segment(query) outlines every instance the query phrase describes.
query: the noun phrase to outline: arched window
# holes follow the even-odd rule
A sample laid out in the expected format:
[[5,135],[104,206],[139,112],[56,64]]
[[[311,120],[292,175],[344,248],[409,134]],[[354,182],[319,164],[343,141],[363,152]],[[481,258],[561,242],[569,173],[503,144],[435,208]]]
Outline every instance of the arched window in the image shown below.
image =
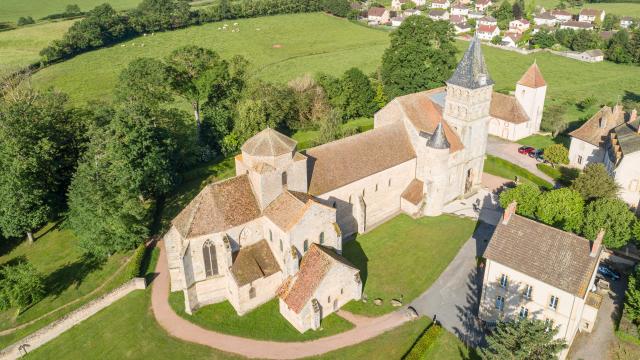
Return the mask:
[[321,232],[319,236],[319,244],[322,245],[324,244],[324,232]]
[[303,248],[305,253],[307,252],[309,247],[309,243],[308,239],[306,239],[303,244]]
[[283,243],[281,238],[279,241],[280,252],[281,251],[282,253],[283,249]]
[[203,255],[205,271],[207,277],[218,275],[218,269],[216,252],[215,245],[208,239],[203,246]]
[[256,297],[256,289],[253,287],[252,286],[249,290],[249,298],[252,299]]
[[273,241],[273,237],[272,230],[269,230],[269,237],[271,243]]
[[282,185],[285,186],[287,185],[287,180],[288,182],[287,176],[287,172],[283,172],[282,175]]

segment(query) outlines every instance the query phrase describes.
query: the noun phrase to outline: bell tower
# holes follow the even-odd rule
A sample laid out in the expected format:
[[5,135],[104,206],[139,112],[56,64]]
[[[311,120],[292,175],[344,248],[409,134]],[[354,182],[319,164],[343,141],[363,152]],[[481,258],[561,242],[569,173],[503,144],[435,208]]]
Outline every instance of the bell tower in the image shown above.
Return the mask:
[[446,96],[443,117],[458,135],[464,146],[463,155],[464,167],[462,175],[464,179],[462,185],[461,194],[468,194],[480,184],[488,138],[488,127],[490,106],[494,83],[489,74],[483,56],[480,41],[476,34],[451,78],[446,81]]

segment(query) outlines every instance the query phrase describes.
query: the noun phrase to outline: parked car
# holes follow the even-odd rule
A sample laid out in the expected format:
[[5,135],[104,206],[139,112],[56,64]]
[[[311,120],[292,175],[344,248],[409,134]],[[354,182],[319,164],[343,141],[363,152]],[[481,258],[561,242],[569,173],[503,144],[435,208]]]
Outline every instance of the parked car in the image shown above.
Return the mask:
[[536,150],[535,149],[535,148],[527,146],[523,146],[518,149],[518,152],[521,154],[527,155]]
[[620,279],[620,275],[618,272],[608,265],[604,264],[600,264],[598,268],[598,274],[599,274],[606,278],[610,280],[616,281]]
[[536,150],[532,151],[529,153],[528,154],[529,157],[536,158],[540,157],[544,154],[544,150],[542,149],[534,149]]

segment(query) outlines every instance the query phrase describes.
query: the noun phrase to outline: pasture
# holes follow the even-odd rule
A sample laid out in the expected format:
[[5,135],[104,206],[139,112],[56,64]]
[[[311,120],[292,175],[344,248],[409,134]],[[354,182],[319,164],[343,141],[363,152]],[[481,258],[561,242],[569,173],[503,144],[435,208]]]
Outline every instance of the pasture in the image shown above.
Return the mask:
[[52,41],[61,38],[66,31],[76,19],[67,21],[53,22],[23,27],[10,31],[0,32],[0,74],[22,67],[26,66],[39,60],[39,52]]
[[[577,15],[582,8],[589,8],[604,9],[606,13],[610,13],[622,16],[640,17],[640,3],[586,3],[581,7],[571,7],[566,10]],[[548,10],[555,8],[559,4],[559,0],[534,0],[536,5],[543,7]]]
[[141,0],[2,0],[0,3],[0,22],[8,21],[15,22],[21,17],[31,16],[36,20],[49,15],[63,12],[68,4],[77,4],[82,11],[87,11],[92,9],[96,6],[105,3],[109,3],[117,10],[122,10],[135,7]]

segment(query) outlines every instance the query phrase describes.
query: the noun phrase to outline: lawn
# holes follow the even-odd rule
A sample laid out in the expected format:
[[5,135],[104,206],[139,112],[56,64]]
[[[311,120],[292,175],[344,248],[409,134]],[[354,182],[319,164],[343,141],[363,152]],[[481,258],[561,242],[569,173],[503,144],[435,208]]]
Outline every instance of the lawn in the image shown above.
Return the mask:
[[[566,10],[574,14],[578,14],[582,8],[589,8],[604,9],[606,13],[610,13],[622,16],[640,17],[640,3],[585,3],[583,7],[575,7],[569,8]],[[535,5],[544,7],[548,10],[555,8],[559,4],[559,0],[535,0]]]
[[[396,310],[390,304],[391,299],[402,299],[406,304],[428,289],[455,256],[461,247],[473,233],[475,222],[469,219],[446,215],[413,219],[406,215],[399,215],[369,232],[346,243],[343,247],[343,255],[361,270],[361,276],[364,283],[363,293],[368,297],[367,303],[353,301],[345,305],[344,309],[351,312],[370,316],[377,316]],[[375,298],[383,298],[383,305],[377,306],[372,303]]]
[[568,148],[570,143],[570,137],[565,135],[560,135],[555,138],[550,137],[552,136],[546,135],[535,134],[519,140],[516,142],[522,145],[529,146],[540,149],[543,149],[551,145],[559,143],[563,145]]
[[507,179],[515,180],[516,175],[522,181],[532,183],[545,188],[552,188],[552,185],[543,179],[533,174],[521,167],[503,159],[488,154],[484,167],[484,172]]
[[[315,146],[315,141],[319,133],[317,130],[302,130],[293,134],[292,138],[298,142],[297,146],[298,150],[303,150]],[[373,128],[373,118],[357,118],[342,124],[342,129],[355,129],[359,132],[363,132],[369,130]]]
[[311,330],[301,334],[280,314],[278,300],[274,299],[242,316],[238,316],[236,312],[228,301],[216,304],[204,306],[191,315],[186,314],[184,310],[184,298],[182,292],[172,292],[170,296],[170,303],[174,311],[182,317],[204,328],[232,335],[263,340],[284,341],[306,341],[337,334],[353,328],[353,324],[335,314],[330,315],[322,320],[321,328],[315,331]]
[[72,4],[77,4],[82,11],[88,11],[101,4],[108,3],[118,10],[128,9],[136,6],[141,0],[2,0],[0,3],[0,22],[8,21],[15,22],[21,17],[31,16],[36,20],[51,14],[64,12],[67,5]]
[[227,58],[237,54],[245,56],[251,63],[251,75],[262,79],[274,81],[287,81],[300,75],[322,71],[334,74],[340,74],[354,65],[368,73],[375,69],[388,42],[388,33],[367,28],[336,17],[316,13],[311,14],[283,15],[237,20],[239,32],[217,30],[222,23],[212,23],[135,39],[118,45],[87,53],[40,71],[34,75],[34,83],[44,86],[51,85],[70,94],[75,101],[84,101],[110,97],[120,71],[132,60],[139,57],[164,57],[177,47],[189,44],[211,48]]
[[[0,265],[19,259],[26,259],[36,267],[44,276],[47,289],[47,295],[44,299],[25,310],[17,318],[15,308],[0,312],[0,330],[8,329],[35,319],[70,302],[86,295],[105,283],[116,271],[126,259],[125,254],[117,254],[113,256],[105,263],[97,263],[84,258],[81,251],[77,245],[77,240],[69,230],[58,228],[56,224],[50,224],[37,233],[35,243],[31,245],[24,241],[0,257]],[[5,336],[0,336],[0,348],[34,331],[105,292],[118,286],[128,279],[123,275],[117,275],[109,282],[99,292],[53,314],[49,315],[29,326]],[[8,251],[4,248],[2,252]]]
[[0,32],[0,74],[23,67],[40,60],[39,52],[53,40],[61,38],[66,31],[75,20],[68,21],[53,22],[23,27],[9,31]]

